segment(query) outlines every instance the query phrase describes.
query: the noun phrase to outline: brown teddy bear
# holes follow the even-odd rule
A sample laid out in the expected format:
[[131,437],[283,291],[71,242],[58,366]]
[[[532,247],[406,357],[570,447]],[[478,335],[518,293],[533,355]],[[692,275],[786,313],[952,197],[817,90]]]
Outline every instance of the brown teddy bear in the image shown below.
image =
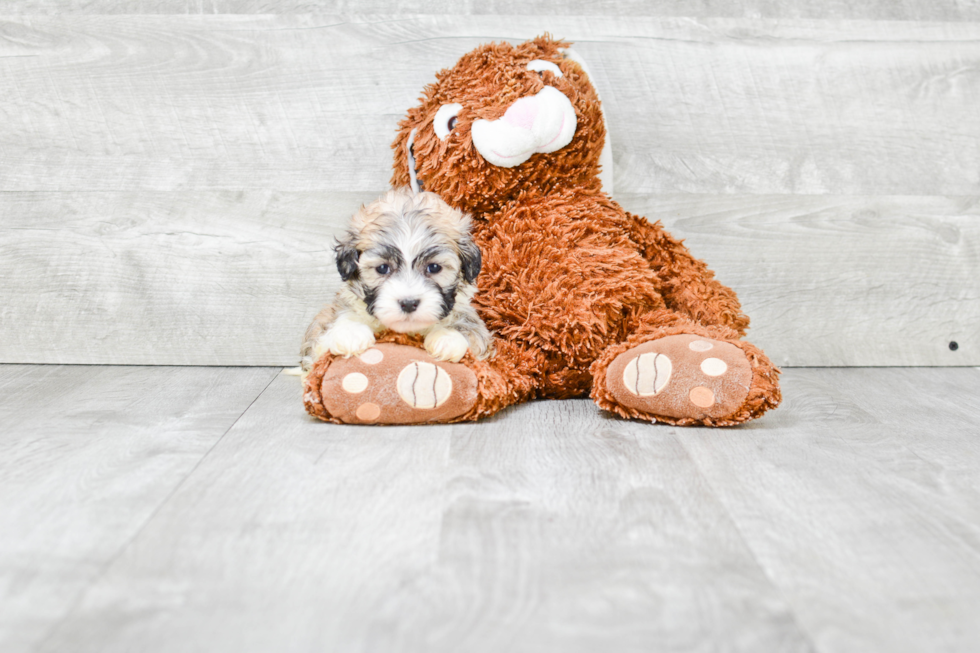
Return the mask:
[[740,339],[749,324],[733,291],[716,281],[712,272],[659,224],[626,212],[603,191],[600,161],[606,139],[599,98],[579,60],[566,50],[569,44],[546,35],[521,44],[491,43],[464,55],[453,68],[441,71],[400,125],[396,141],[392,185],[436,192],[452,206],[473,215],[473,237],[484,256],[474,306],[495,336],[495,356],[481,361],[468,354],[458,363],[436,361],[421,348],[418,337],[384,333],[367,353],[349,358],[321,355],[305,380],[304,402],[309,413],[327,421],[351,423],[412,423],[475,420],[513,404],[534,399],[591,396],[600,408],[631,418],[681,425],[733,425],[756,417],[779,404],[778,370],[758,348]]

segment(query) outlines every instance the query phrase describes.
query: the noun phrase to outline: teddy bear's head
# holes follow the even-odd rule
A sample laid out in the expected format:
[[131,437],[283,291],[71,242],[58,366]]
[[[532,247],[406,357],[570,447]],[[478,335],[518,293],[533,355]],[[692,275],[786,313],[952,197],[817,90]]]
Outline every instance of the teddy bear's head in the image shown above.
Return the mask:
[[464,55],[454,67],[438,72],[436,82],[425,87],[420,104],[408,111],[392,147],[395,151],[392,185],[396,187],[418,184],[423,190],[436,192],[451,205],[467,211],[490,211],[522,192],[550,192],[563,187],[599,186],[599,166],[606,135],[598,96],[581,64],[565,51],[570,44],[545,35],[518,45],[491,42]]

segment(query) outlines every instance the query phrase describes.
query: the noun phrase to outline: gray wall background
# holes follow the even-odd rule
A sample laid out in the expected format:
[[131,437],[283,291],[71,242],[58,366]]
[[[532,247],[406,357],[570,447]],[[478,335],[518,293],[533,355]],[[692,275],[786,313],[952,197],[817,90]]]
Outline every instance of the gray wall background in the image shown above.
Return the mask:
[[570,40],[589,63],[602,97],[614,144],[616,199],[627,209],[661,221],[738,292],[754,325],[748,336],[782,365],[980,365],[980,1],[767,2],[430,2],[66,1],[6,0],[0,11],[0,362],[231,365],[294,365],[305,324],[338,287],[330,247],[352,211],[387,187],[394,125],[435,73],[478,44],[493,40],[523,40],[545,31]]

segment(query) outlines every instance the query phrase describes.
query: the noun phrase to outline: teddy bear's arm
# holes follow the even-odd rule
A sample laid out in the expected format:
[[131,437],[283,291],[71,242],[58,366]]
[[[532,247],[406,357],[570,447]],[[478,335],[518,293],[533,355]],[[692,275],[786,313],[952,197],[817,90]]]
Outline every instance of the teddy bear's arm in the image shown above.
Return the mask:
[[687,315],[695,321],[705,325],[721,325],[728,326],[744,336],[750,320],[742,311],[740,303],[734,291],[716,280],[704,262],[694,257],[681,241],[670,235],[659,221],[651,223],[643,217],[627,213],[630,225],[630,237],[639,245],[642,255],[648,260],[660,279],[662,286],[660,290],[665,302],[669,308]]

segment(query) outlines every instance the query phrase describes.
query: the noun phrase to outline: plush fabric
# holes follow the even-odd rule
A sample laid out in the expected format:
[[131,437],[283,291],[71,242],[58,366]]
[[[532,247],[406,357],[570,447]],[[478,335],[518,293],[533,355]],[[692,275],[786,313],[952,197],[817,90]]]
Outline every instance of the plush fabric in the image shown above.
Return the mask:
[[[400,125],[394,145],[393,186],[419,185],[442,196],[446,202],[473,215],[474,237],[484,256],[474,304],[496,338],[496,355],[487,361],[463,360],[476,377],[476,397],[469,407],[435,421],[473,420],[515,403],[535,399],[592,396],[599,407],[625,417],[685,425],[733,425],[758,416],[779,404],[778,370],[760,350],[742,339],[749,323],[734,292],[717,281],[712,272],[659,224],[626,212],[604,192],[598,176],[606,131],[597,93],[579,62],[561,53],[570,44],[544,36],[519,45],[491,43],[464,55],[453,68],[441,71]],[[326,355],[307,378],[308,411],[323,419],[335,419],[316,397],[330,381],[331,356]],[[549,138],[561,142],[568,124],[555,93],[562,95],[574,111],[575,132],[567,144],[550,152]],[[653,388],[641,375],[669,370],[669,379],[657,395],[638,394],[637,387]],[[498,155],[522,157],[521,142],[530,150],[521,164],[504,166],[480,153],[493,146]],[[395,337],[379,339],[381,348],[413,347],[409,338]],[[437,129],[432,122],[451,114],[451,120]],[[561,76],[545,65],[541,61],[558,66]]]

